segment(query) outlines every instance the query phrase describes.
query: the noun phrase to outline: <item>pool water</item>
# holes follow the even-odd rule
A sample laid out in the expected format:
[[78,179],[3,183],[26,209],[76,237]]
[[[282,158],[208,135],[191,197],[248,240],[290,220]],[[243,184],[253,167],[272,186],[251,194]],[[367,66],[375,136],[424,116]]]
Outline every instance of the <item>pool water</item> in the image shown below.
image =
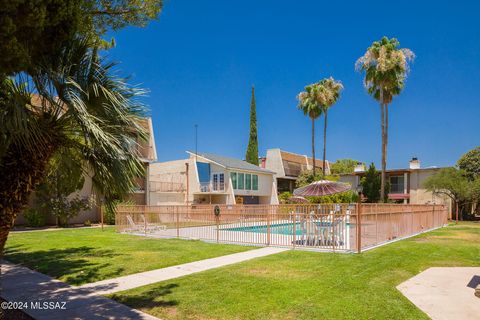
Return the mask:
[[[289,235],[293,235],[293,223],[283,223],[279,224],[270,224],[270,233],[273,234]],[[268,225],[257,225],[255,226],[237,227],[231,228],[227,228],[221,229],[227,231],[237,231],[259,233],[267,233]],[[295,231],[296,235],[303,235],[304,231],[302,228],[301,223],[295,223]],[[315,222],[318,227],[322,227],[324,228],[331,227],[331,223],[327,222]]]

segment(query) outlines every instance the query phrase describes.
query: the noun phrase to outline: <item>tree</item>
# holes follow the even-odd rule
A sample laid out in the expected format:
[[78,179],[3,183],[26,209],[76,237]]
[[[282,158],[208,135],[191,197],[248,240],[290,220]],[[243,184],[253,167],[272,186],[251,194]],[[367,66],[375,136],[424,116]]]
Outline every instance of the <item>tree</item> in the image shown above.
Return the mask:
[[22,74],[14,78],[5,78],[0,83],[0,177],[0,254],[2,253],[7,237],[17,215],[27,203],[31,193],[47,174],[47,166],[53,156],[59,152],[78,154],[82,158],[81,165],[84,171],[92,173],[93,187],[98,194],[103,194],[108,205],[118,195],[124,195],[135,188],[134,178],[143,174],[144,170],[138,153],[130,147],[139,139],[147,139],[146,133],[140,123],[141,118],[145,115],[145,108],[136,100],[145,91],[129,85],[126,80],[113,74],[114,65],[100,58],[96,47],[92,47],[92,41],[87,38],[74,38],[65,44],[61,53],[53,64],[40,64],[29,74]]
[[364,55],[356,61],[356,67],[357,71],[365,72],[364,84],[368,93],[380,103],[382,147],[382,162],[381,185],[380,193],[381,199],[385,199],[386,173],[387,152],[388,138],[388,106],[392,103],[393,97],[400,94],[404,87],[407,74],[409,70],[409,62],[414,59],[414,54],[410,49],[399,48],[400,44],[396,38],[389,39],[385,37],[378,41],[373,42]]
[[46,176],[42,183],[36,188],[36,198],[40,208],[45,214],[50,213],[57,217],[59,225],[66,226],[69,219],[79,214],[81,210],[88,210],[94,203],[94,199],[81,199],[78,194],[73,194],[82,188],[85,180],[83,169],[81,163],[84,160],[77,154],[69,154],[65,153],[77,150],[61,150],[54,155],[48,164]]
[[361,162],[351,159],[338,159],[337,161],[331,164],[331,174],[337,175],[344,174],[350,174],[354,172],[354,169],[357,164]]
[[455,208],[457,208],[461,201],[463,201],[469,198],[471,185],[469,183],[463,171],[453,167],[443,168],[433,175],[427,178],[424,183],[424,186],[427,190],[437,194],[442,194],[448,196],[452,201]]
[[381,176],[372,162],[368,169],[365,173],[364,177],[362,177],[360,183],[363,189],[362,193],[366,197],[368,202],[374,203],[379,201],[381,199],[380,187],[381,189]]
[[464,171],[467,178],[471,181],[476,180],[474,179],[480,178],[480,146],[471,150],[466,153],[459,159],[457,163],[459,168]]
[[2,55],[0,62],[0,75],[11,75],[23,71],[29,71],[32,67],[48,59],[55,59],[60,53],[65,42],[71,40],[74,36],[85,35],[100,40],[108,30],[117,30],[128,25],[143,26],[151,19],[156,19],[162,7],[162,0],[120,0],[116,1],[86,0],[0,0],[0,51]]
[[307,116],[311,119],[312,123],[312,134],[311,138],[312,142],[312,153],[313,167],[312,171],[314,177],[316,173],[315,146],[315,120],[321,115],[322,111],[321,105],[317,98],[319,88],[318,88],[317,84],[312,84],[305,87],[305,91],[298,94],[297,99],[299,103],[298,108]]
[[254,87],[252,86],[251,98],[250,113],[250,128],[249,141],[246,153],[246,161],[252,164],[257,165],[259,164],[258,157],[258,137],[257,132],[256,109],[256,105]]
[[324,116],[324,135],[323,158],[322,173],[325,177],[326,163],[326,150],[327,130],[327,126],[328,112],[329,108],[333,106],[337,101],[339,99],[341,90],[343,89],[343,85],[331,77],[330,78],[324,79],[319,82],[320,89],[318,91],[319,94],[317,96],[322,107],[322,112]]

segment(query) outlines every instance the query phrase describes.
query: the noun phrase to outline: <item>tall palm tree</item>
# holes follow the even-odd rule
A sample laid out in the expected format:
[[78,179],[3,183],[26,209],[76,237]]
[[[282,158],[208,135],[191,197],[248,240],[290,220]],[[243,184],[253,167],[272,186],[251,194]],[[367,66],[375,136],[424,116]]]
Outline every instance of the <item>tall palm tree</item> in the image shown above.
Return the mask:
[[305,87],[305,91],[298,94],[297,99],[299,101],[298,108],[303,111],[304,115],[308,116],[312,122],[312,145],[313,173],[313,177],[315,177],[316,168],[315,151],[315,120],[322,114],[322,109],[317,97],[319,88],[317,84],[312,84]]
[[326,150],[327,130],[328,112],[329,108],[333,106],[339,99],[341,90],[343,89],[343,84],[339,81],[337,81],[332,77],[321,80],[318,84],[320,88],[318,91],[319,93],[318,98],[321,105],[323,116],[324,114],[324,126],[323,157],[322,174],[325,178],[326,162]]
[[108,63],[100,58],[92,42],[87,39],[75,39],[65,45],[62,53],[53,64],[39,64],[28,74],[17,74],[14,78],[0,78],[0,178],[0,251],[1,255],[10,230],[18,213],[22,210],[35,187],[45,176],[50,159],[60,152],[80,155],[82,161],[76,163],[92,174],[93,186],[97,192],[103,194],[108,205],[117,196],[121,196],[134,188],[134,178],[143,173],[143,167],[138,154],[130,148],[138,138],[145,139],[146,133],[140,123],[140,119],[144,115],[145,109],[137,100],[138,95],[143,94],[143,90],[129,86],[125,79],[114,76],[114,64]]
[[398,40],[394,38],[383,37],[380,41],[375,41],[367,50],[364,55],[357,60],[356,65],[356,71],[365,72],[364,84],[368,92],[380,105],[382,144],[382,163],[381,186],[381,198],[383,202],[385,198],[386,170],[388,135],[388,107],[394,96],[399,95],[404,87],[407,74],[409,70],[409,62],[413,61],[414,57],[414,53],[410,50],[405,48],[399,48],[400,44]]

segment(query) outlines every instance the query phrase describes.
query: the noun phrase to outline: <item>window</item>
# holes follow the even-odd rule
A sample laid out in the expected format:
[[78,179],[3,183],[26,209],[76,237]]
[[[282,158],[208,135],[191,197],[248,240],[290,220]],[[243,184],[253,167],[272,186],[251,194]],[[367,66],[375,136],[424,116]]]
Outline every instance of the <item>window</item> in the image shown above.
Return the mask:
[[237,189],[237,173],[235,172],[231,172],[230,176],[231,174],[232,187],[233,189]]
[[252,175],[252,190],[258,190],[258,175]]
[[217,174],[213,174],[213,190],[216,191],[220,191],[224,190],[224,174],[222,173],[215,173]]
[[393,176],[391,177],[390,178],[390,193],[404,193],[404,176]]
[[237,189],[242,190],[244,189],[244,174],[242,173],[237,173]]
[[245,189],[247,190],[251,190],[252,188],[251,189],[252,175],[250,174],[245,174]]

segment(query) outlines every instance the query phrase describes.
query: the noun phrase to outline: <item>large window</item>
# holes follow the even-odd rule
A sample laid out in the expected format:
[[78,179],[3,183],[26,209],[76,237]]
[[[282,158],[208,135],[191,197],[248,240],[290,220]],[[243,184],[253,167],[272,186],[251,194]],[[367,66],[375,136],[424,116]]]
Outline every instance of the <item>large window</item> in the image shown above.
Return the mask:
[[235,172],[231,172],[232,188],[238,190],[258,190],[259,186],[258,185],[258,175],[243,173]]
[[252,190],[258,190],[258,176],[256,175],[252,175]]
[[231,177],[232,185],[233,189],[237,189],[237,173],[235,172],[231,172]]
[[237,185],[237,189],[242,190],[244,189],[244,174],[242,173],[237,173],[237,180],[238,178]]
[[393,176],[391,177],[390,178],[390,193],[404,193],[404,176]]
[[247,190],[251,190],[252,188],[252,175],[250,174],[245,174],[245,189]]

